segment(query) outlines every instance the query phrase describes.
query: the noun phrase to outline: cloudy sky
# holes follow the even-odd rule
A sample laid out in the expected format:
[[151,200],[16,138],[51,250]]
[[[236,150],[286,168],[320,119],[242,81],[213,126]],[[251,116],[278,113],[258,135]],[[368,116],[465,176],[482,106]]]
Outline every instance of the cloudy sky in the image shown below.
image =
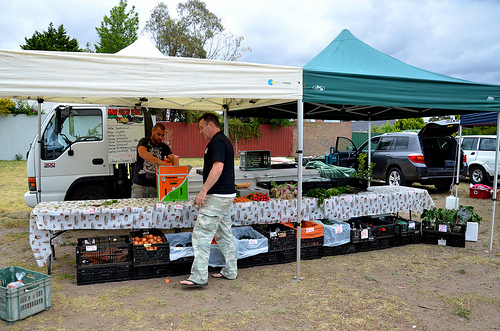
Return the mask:
[[[500,84],[500,1],[494,0],[294,0],[205,0],[208,9],[218,16],[228,31],[244,38],[243,46],[253,48],[238,61],[296,66],[303,66],[324,48],[344,29],[348,29],[358,38],[374,48],[409,64],[428,70],[455,77],[485,83]],[[0,0],[0,49],[19,49],[35,31],[46,31],[51,21],[56,27],[63,23],[69,36],[77,39],[82,49],[88,41],[93,45],[98,40],[95,28],[120,0]],[[141,33],[145,23],[149,19],[151,11],[159,1],[153,0],[128,0],[128,11],[133,4],[139,15]],[[176,12],[176,4],[182,1],[164,0],[173,16]]]

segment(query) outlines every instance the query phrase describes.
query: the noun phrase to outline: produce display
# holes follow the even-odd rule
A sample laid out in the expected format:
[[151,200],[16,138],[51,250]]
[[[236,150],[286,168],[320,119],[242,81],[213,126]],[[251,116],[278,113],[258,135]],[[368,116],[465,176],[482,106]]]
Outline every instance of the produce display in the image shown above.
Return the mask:
[[357,192],[358,191],[354,188],[349,186],[343,186],[345,187],[340,187],[327,189],[323,188],[316,188],[308,191],[306,195],[310,197],[317,198],[318,200],[318,206],[322,205],[325,199],[329,199],[333,196],[337,196],[346,193],[352,194],[356,194]]
[[245,197],[235,197],[235,200],[234,198],[233,203],[249,202],[253,201]]
[[253,201],[269,201],[270,198],[268,193],[263,194],[263,193],[258,192],[254,192],[245,196],[244,198],[247,198]]
[[135,236],[137,237],[133,237],[133,241],[134,245],[145,245],[146,250],[157,250],[157,246],[152,246],[152,244],[164,243],[163,242],[163,240],[161,236],[156,236],[152,234],[147,234],[148,235],[146,235],[142,237]]
[[270,191],[273,197],[277,198],[278,199],[289,199],[289,200],[297,198],[298,194],[298,188],[297,184],[288,183],[279,185],[272,181],[271,182],[272,187]]

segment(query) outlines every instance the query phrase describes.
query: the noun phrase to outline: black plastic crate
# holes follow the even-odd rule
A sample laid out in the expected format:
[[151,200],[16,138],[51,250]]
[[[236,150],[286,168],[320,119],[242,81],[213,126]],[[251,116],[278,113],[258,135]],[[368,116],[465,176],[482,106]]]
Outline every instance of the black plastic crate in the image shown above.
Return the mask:
[[397,235],[393,237],[393,246],[400,246],[405,245],[416,244],[420,243],[420,231],[419,233],[409,234]]
[[282,264],[286,263],[295,262],[296,261],[297,253],[296,248],[292,249],[291,249],[280,251],[278,251],[279,259],[279,263]]
[[98,283],[121,281],[124,281],[133,279],[132,267],[128,265],[111,265],[107,266],[90,266],[83,268],[77,269],[77,285],[84,285]]
[[301,247],[301,260],[309,260],[321,258],[323,255],[323,247],[322,245],[320,246],[315,246]]
[[268,239],[268,252],[280,251],[285,250],[293,249],[297,247],[296,231],[294,229],[278,223],[279,224],[259,225],[251,225],[254,229],[263,235]]
[[396,224],[395,225],[394,234],[397,235],[403,235],[416,233],[420,233],[421,229],[421,223],[410,219],[406,219],[402,217],[395,215],[384,216],[385,221]]
[[336,246],[323,246],[323,256],[332,256],[346,254],[351,253],[355,253],[356,251],[354,244],[348,243]]
[[194,257],[190,256],[192,257],[184,257],[170,262],[170,276],[175,276],[186,275],[191,273],[191,268],[193,263]]
[[157,229],[143,229],[141,230],[137,230],[131,231],[130,236],[132,242],[135,237],[144,238],[150,236],[161,238],[161,242],[136,245],[135,243],[133,246],[133,260],[132,265],[137,266],[161,264],[168,264],[170,261],[170,246],[168,240],[161,230]]
[[[363,219],[356,218],[354,219],[350,219],[346,222],[350,224],[350,239],[351,243],[357,243],[363,241],[369,240],[370,238],[373,239],[373,235],[371,233],[371,229]],[[368,233],[364,236],[363,237],[363,232],[364,232]]]
[[76,248],[76,258],[77,270],[88,267],[122,265],[130,265],[132,260],[131,247],[131,242],[129,236],[125,235],[119,236],[107,236],[83,238],[78,238]]
[[157,264],[153,265],[134,266],[132,267],[133,271],[133,279],[144,279],[162,277],[166,277],[170,275],[171,271],[171,264]]
[[301,237],[301,248],[311,247],[318,246],[323,246],[324,242],[324,236],[320,236],[322,237],[311,238],[303,239]]
[[381,237],[374,239],[379,242],[379,248],[377,249],[384,249],[391,248],[393,245],[393,240],[392,240],[394,236],[388,236],[384,237]]
[[279,255],[277,251],[273,251],[275,252],[262,253],[252,256],[247,257],[242,259],[238,259],[238,268],[246,268],[256,266],[262,266],[266,265],[279,264],[280,262]]
[[269,150],[263,150],[259,151],[239,151],[240,157],[240,164],[239,168],[243,170],[262,170],[271,168],[271,155]]
[[254,265],[257,266],[279,264],[279,256],[278,252],[274,251],[276,252],[270,252],[259,254],[255,256],[254,257]]
[[446,246],[461,247],[465,247],[465,233],[459,232],[443,232],[428,230],[423,230],[422,233],[421,242],[426,244],[441,245]]
[[363,252],[367,251],[376,250],[380,248],[380,243],[378,240],[372,239],[368,239],[370,240],[363,240],[355,244],[356,246],[356,250],[359,252]]
[[348,221],[351,225],[351,241],[357,241],[361,240],[361,231],[368,228],[368,239],[387,236],[393,236],[395,233],[395,223],[389,222],[379,218],[375,217],[363,216],[365,217],[353,218]]

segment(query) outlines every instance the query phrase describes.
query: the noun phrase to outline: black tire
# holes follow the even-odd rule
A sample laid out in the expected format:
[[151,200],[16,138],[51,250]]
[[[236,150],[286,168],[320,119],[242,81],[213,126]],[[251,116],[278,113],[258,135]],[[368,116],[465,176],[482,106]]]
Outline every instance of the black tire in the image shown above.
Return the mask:
[[83,186],[75,189],[69,194],[67,200],[90,200],[109,199],[110,195],[106,189],[100,185],[86,185],[88,186]]
[[392,168],[388,171],[386,179],[386,183],[391,186],[406,186],[406,180],[402,172],[399,168]]
[[448,181],[444,181],[436,183],[433,185],[436,187],[437,191],[444,192],[444,191],[448,191],[452,189],[453,180],[446,180]]
[[488,176],[486,172],[483,167],[479,166],[472,166],[469,172],[469,179],[471,184],[482,184],[480,183],[486,184],[488,181]]

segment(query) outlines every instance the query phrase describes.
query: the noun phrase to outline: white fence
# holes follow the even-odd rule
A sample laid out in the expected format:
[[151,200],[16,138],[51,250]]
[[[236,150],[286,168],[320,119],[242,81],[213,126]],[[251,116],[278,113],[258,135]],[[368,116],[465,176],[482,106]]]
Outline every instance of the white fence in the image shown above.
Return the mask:
[[[18,116],[8,115],[9,116],[0,115],[0,139],[2,147],[0,149],[0,160],[16,160],[16,155],[24,160],[26,159],[26,153],[28,152],[30,145],[38,131],[38,120],[37,116],[17,115]],[[46,114],[42,114],[42,122],[45,115]]]

